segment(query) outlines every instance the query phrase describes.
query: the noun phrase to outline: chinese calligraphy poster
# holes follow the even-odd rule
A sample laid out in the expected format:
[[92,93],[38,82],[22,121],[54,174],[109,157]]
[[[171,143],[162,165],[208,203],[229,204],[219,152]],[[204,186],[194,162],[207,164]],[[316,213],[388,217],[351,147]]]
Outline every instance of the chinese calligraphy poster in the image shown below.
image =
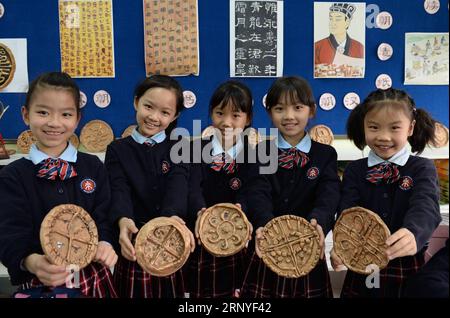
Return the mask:
[[198,21],[197,0],[144,0],[144,35],[146,75],[161,74],[177,76],[194,74],[199,75]]
[[73,77],[115,77],[114,56],[113,29],[113,23],[112,0],[59,0],[60,47],[61,51],[61,65],[62,71],[66,72]]
[[246,0],[242,1],[232,0],[230,3],[230,77],[273,77],[282,76],[283,70],[283,1],[250,1]]

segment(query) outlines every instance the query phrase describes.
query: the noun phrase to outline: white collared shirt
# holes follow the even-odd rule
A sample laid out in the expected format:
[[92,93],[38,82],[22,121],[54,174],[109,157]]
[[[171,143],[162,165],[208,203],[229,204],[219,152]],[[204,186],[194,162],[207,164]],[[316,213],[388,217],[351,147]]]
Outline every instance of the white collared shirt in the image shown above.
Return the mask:
[[133,139],[135,141],[140,144],[144,144],[142,143],[147,142],[153,143],[153,142],[157,143],[161,143],[162,142],[166,139],[166,134],[164,129],[151,137],[146,137],[139,133],[137,126],[132,132],[131,136]]
[[293,147],[303,152],[304,153],[309,153],[311,148],[311,139],[308,133],[305,134],[305,135],[297,145],[293,146],[288,143],[281,134],[279,132],[275,142],[278,148],[283,149],[289,149]]
[[408,160],[411,153],[408,147],[406,145],[404,148],[395,154],[390,158],[387,160],[385,160],[381,158],[372,150],[369,151],[368,160],[368,167],[371,167],[379,164],[385,162],[389,162],[400,166],[404,166]]
[[66,160],[64,161],[75,163],[77,160],[77,149],[69,142],[67,147],[64,151],[58,158],[54,158],[45,153],[41,151],[37,148],[36,143],[31,146],[29,154],[25,158],[31,161],[36,165],[45,160],[48,158]]

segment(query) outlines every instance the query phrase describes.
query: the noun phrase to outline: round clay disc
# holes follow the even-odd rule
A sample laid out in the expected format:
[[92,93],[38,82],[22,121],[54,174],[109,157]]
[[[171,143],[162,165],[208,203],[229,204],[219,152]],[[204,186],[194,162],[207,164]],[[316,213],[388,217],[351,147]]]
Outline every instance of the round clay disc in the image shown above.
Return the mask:
[[209,137],[213,135],[215,130],[216,129],[212,126],[209,126],[203,130],[201,137],[204,139]]
[[27,130],[25,131],[24,131],[18,136],[17,141],[17,148],[20,152],[25,154],[29,152],[32,144],[36,142],[37,141],[33,134],[31,130]]
[[263,261],[270,269],[280,276],[291,278],[297,278],[306,275],[315,267],[319,260],[320,256],[319,234],[313,226],[303,218],[292,215],[284,215],[273,219],[264,226],[263,233],[263,238],[258,241],[258,247],[261,252]]
[[188,229],[177,221],[172,218],[166,217],[157,217],[146,223],[140,230],[136,238],[135,245],[136,256],[138,264],[148,273],[152,275],[161,277],[170,275],[179,270],[184,265],[188,258],[190,253],[190,241]]
[[0,75],[1,73],[0,80],[0,90],[6,87],[13,80],[15,71],[16,69],[16,65],[13,53],[11,51],[5,44],[1,43],[0,44]]
[[40,240],[42,248],[45,254],[53,264],[60,265],[74,265],[81,269],[91,263],[97,252],[98,240],[98,233],[95,223],[89,214],[81,207],[71,204],[62,204],[51,209],[42,222],[40,230]]
[[376,265],[380,270],[386,267],[389,261],[386,255],[387,246],[385,243],[390,234],[389,229],[377,214],[367,209],[360,207],[353,207],[343,211],[337,221],[333,231],[333,247],[335,252],[349,269],[360,274],[370,274],[372,271],[369,265]]
[[77,149],[78,149],[80,142],[78,136],[75,134],[73,134],[69,139],[70,143]]
[[262,138],[258,131],[255,128],[251,127],[250,129],[249,127],[248,140],[249,143],[253,148],[257,146],[257,144],[261,142],[262,140]]
[[449,129],[445,126],[442,124],[437,122],[436,124],[435,122],[435,139],[433,145],[438,148],[443,147],[448,144],[449,140]]
[[224,257],[234,255],[244,248],[250,236],[250,224],[243,211],[233,204],[227,203],[220,203],[208,208],[202,215],[199,222],[199,233],[202,244],[208,252],[217,257]]
[[131,135],[133,131],[137,126],[138,125],[131,125],[127,127],[123,132],[121,136],[121,138],[125,138]]
[[86,124],[83,128],[81,132],[80,137],[81,142],[88,152],[101,152],[105,151],[107,147],[114,139],[113,131],[109,125],[105,122],[101,120],[92,120]]
[[331,145],[334,139],[334,137],[332,131],[328,126],[324,125],[317,125],[313,127],[312,127],[309,132],[311,139],[317,142],[324,144]]

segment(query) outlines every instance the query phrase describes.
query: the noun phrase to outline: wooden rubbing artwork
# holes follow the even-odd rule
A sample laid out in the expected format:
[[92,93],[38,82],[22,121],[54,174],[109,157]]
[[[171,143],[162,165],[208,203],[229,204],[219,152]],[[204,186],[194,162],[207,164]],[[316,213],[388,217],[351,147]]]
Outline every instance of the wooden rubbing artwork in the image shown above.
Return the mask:
[[113,132],[111,128],[106,122],[99,120],[92,120],[86,124],[83,128],[81,132],[80,137],[81,142],[88,152],[101,152],[105,151],[107,147],[114,139]]
[[198,55],[198,33],[197,0],[144,0],[144,31],[145,63],[147,77],[154,74],[177,75],[199,74]]
[[369,274],[373,271],[367,266],[372,265],[376,265],[380,270],[386,267],[389,261],[386,255],[387,246],[385,243],[390,234],[389,229],[377,214],[361,207],[355,207],[344,210],[338,219],[333,230],[333,239],[335,252],[349,269],[360,274]]
[[320,257],[319,234],[313,226],[303,218],[292,215],[284,215],[273,219],[264,226],[263,233],[263,238],[258,241],[258,246],[261,252],[263,261],[269,268],[280,276],[291,278],[297,278],[308,274],[316,265]]
[[146,272],[152,275],[161,277],[170,275],[179,270],[184,265],[188,258],[190,251],[190,239],[188,229],[172,218],[164,217],[157,217],[146,223],[140,230],[136,238],[135,247],[137,262]]
[[81,207],[71,204],[62,204],[51,209],[42,222],[40,230],[40,240],[43,251],[53,264],[60,265],[75,265],[82,269],[91,263],[97,252],[98,240],[98,233],[95,223],[89,214]]
[[199,233],[202,244],[208,252],[217,257],[223,257],[233,255],[237,253],[245,247],[250,235],[250,224],[246,217],[244,212],[233,204],[225,203],[220,203],[208,208],[202,215],[199,221]]
[[1,43],[0,44],[0,90],[6,87],[12,80],[13,79],[16,67],[15,60],[13,55],[11,51],[5,44]]
[[17,141],[17,147],[20,152],[25,154],[30,152],[31,145],[37,141],[31,130],[27,130],[25,131],[24,131],[18,136]]
[[317,142],[324,144],[331,145],[334,139],[334,137],[332,131],[328,126],[324,125],[317,125],[313,127],[312,127],[309,132],[311,139]]

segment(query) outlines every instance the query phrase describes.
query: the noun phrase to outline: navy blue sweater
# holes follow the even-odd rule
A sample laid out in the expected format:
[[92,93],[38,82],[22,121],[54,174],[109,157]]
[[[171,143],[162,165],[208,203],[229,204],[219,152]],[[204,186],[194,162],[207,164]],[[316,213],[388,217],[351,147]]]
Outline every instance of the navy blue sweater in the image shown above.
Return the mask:
[[[107,173],[101,161],[95,156],[78,152],[77,161],[74,166],[78,176],[63,181],[59,180],[52,180],[36,177],[39,166],[24,158],[15,161],[0,171],[0,260],[7,268],[13,285],[23,284],[33,277],[31,273],[21,270],[20,265],[21,260],[33,253],[43,254],[39,234],[42,221],[47,213],[54,207],[61,204],[75,204],[84,208],[94,220],[98,228],[99,240],[112,242],[111,225],[108,220],[107,215],[109,211],[111,194]],[[95,191],[91,193],[84,192],[81,187],[81,182],[86,179],[92,179],[96,185]]]
[[[308,220],[315,218],[322,227],[325,234],[332,228],[340,199],[340,182],[337,172],[337,153],[333,147],[312,141],[310,152],[308,153],[309,161],[303,168],[296,167],[289,169],[278,167],[276,173],[261,175],[248,186],[252,189],[252,199],[249,203],[249,216],[255,228],[261,227],[275,217],[288,214],[300,216]],[[273,156],[272,160],[278,160],[279,149]],[[266,151],[272,148],[266,143]],[[275,141],[266,141],[270,143]]]
[[170,158],[170,149],[175,142],[167,138],[162,142],[151,147],[135,142],[131,136],[123,139],[116,140],[109,145],[106,152],[105,163],[109,174],[112,193],[112,204],[110,217],[114,224],[122,217],[132,218],[139,229],[151,219],[161,216],[169,216],[177,215],[184,219],[186,214],[188,191],[188,183],[189,166],[180,164],[174,164]]

